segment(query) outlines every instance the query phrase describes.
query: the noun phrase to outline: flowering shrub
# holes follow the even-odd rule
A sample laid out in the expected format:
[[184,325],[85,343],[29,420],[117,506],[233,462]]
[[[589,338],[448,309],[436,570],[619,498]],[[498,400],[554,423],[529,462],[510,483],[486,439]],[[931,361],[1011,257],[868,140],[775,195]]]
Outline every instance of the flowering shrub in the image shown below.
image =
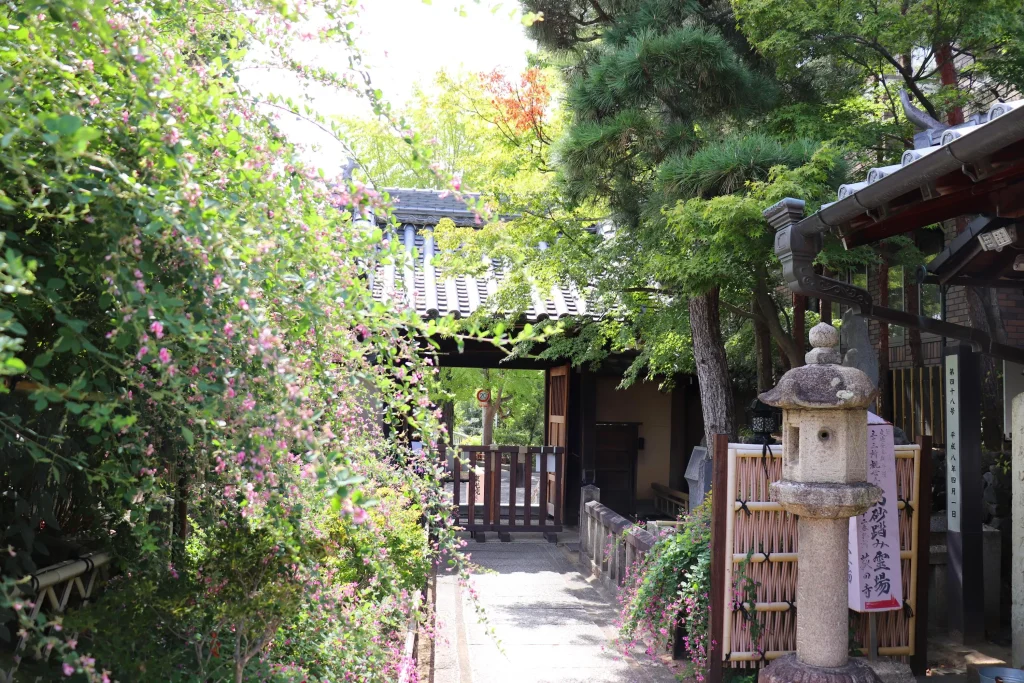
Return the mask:
[[[400,633],[431,561],[458,544],[446,526],[448,511],[431,451],[440,418],[428,399],[435,371],[416,340],[454,330],[447,321],[424,323],[410,310],[373,301],[367,279],[376,265],[403,257],[366,218],[387,208],[376,192],[317,171],[281,133],[277,116],[306,111],[301,104],[258,95],[239,86],[240,73],[263,63],[325,87],[367,90],[378,112],[387,113],[363,72],[352,37],[354,0],[26,0],[0,12],[0,342],[0,430],[4,441],[0,510],[5,549],[0,580],[0,637],[28,639],[24,654],[49,655],[61,676],[127,680],[394,680],[401,669]],[[114,551],[120,577],[97,605],[78,614],[77,639],[57,620],[33,619],[17,584],[35,569],[98,547]],[[293,42],[320,41],[342,51],[347,70],[338,74],[298,62]],[[417,435],[428,447],[416,454],[385,434]],[[427,521],[437,540],[429,544],[419,522]]]
[[685,523],[678,532],[664,535],[648,553],[628,570],[620,596],[621,609],[619,621],[620,643],[627,652],[641,645],[650,656],[658,655],[671,645],[674,627],[681,627],[684,647],[697,680],[703,680],[710,646],[708,631],[710,614],[711,566],[710,532],[711,520],[711,498],[709,495],[700,506],[681,520]]

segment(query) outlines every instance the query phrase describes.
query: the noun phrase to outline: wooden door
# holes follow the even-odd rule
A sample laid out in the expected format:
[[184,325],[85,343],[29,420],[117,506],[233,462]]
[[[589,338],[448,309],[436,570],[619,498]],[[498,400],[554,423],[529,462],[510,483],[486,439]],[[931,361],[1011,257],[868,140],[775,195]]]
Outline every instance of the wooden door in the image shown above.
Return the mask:
[[[568,440],[568,419],[570,364],[548,369],[546,379],[547,406],[546,445],[566,448]],[[549,468],[548,481],[540,483],[547,488],[548,514],[555,517],[555,500],[565,500],[565,480],[564,475],[561,484],[561,496],[556,495],[555,487],[556,483],[553,468]],[[564,510],[560,512],[564,519]],[[548,454],[540,457],[549,458]]]
[[599,423],[596,428],[595,483],[600,490],[600,502],[625,517],[631,517],[635,512],[636,477],[638,434],[637,424],[609,423]]
[[567,415],[568,411],[569,365],[547,369],[547,393],[548,397],[547,416],[547,446],[567,447]]

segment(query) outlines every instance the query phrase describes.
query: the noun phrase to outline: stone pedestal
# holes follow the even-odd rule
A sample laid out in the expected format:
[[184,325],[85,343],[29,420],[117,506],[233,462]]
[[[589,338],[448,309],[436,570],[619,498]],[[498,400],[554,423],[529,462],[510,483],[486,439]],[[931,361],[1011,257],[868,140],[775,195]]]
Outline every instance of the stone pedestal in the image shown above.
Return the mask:
[[771,485],[772,497],[788,512],[798,516],[797,654],[778,659],[760,672],[759,683],[880,683],[878,676],[868,665],[848,657],[848,558],[849,518],[861,514],[882,497],[882,489],[867,483],[867,407],[875,396],[875,386],[861,370],[840,365],[837,330],[821,323],[810,331],[811,350],[806,356],[807,365],[789,371],[776,388],[760,396],[765,403],[783,409],[783,479]]
[[830,668],[814,666],[799,660],[797,655],[787,655],[776,660],[759,674],[759,683],[880,683],[880,679],[873,669],[860,659],[849,660],[841,667]]

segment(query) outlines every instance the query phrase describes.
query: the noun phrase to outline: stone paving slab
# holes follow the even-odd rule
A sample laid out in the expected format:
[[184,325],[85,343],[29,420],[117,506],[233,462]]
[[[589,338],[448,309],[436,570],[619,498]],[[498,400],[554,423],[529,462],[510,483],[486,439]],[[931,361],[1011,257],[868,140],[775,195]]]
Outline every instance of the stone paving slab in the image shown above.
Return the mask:
[[669,669],[645,657],[625,657],[614,648],[616,606],[577,572],[560,548],[546,542],[514,540],[510,543],[487,543],[472,547],[472,561],[487,569],[472,576],[470,581],[486,614],[486,625],[479,622],[468,590],[458,587],[455,577],[446,576],[438,579],[438,617],[446,626],[440,630],[455,640],[438,646],[438,666],[435,671],[435,683],[649,683],[669,683],[676,680]]

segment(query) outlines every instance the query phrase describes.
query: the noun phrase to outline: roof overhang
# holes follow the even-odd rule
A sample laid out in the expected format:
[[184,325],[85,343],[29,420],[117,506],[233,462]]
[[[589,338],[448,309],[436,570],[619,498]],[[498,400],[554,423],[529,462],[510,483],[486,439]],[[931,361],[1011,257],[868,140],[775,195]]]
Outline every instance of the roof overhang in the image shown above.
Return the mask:
[[984,124],[965,129],[954,139],[939,147],[907,151],[902,166],[894,170],[878,169],[886,174],[874,182],[857,184],[856,190],[799,222],[795,227],[800,234],[810,235],[835,230],[847,248],[871,243],[962,215],[981,214],[1003,218],[1019,218],[1024,216],[1024,107],[1016,107]]

